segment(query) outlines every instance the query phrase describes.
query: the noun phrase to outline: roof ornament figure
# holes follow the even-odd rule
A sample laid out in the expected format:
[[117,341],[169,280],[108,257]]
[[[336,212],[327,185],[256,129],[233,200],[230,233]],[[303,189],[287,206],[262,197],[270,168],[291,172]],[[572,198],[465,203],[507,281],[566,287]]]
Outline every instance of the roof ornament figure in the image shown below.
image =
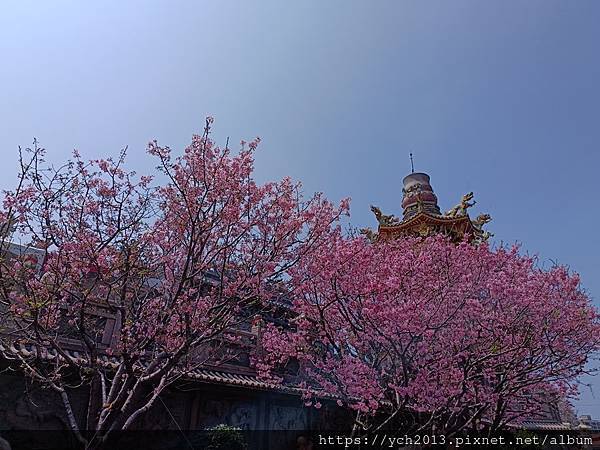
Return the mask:
[[492,217],[488,214],[481,214],[476,217],[476,219],[471,221],[475,230],[476,242],[481,243],[486,242],[495,235],[486,230],[483,230],[483,226],[491,221]]
[[476,201],[470,202],[473,198],[473,192],[469,192],[463,196],[460,203],[455,206],[447,212],[446,212],[445,216],[450,217],[454,217],[463,216],[467,214],[468,208],[472,207],[477,203]]
[[377,233],[370,228],[366,227],[368,228],[363,228],[359,229],[360,234],[364,235],[366,239],[370,241],[372,243],[376,241],[377,237]]
[[472,221],[473,225],[478,229],[481,230],[483,225],[490,222],[492,219],[490,215],[488,214],[480,214],[476,219]]
[[383,226],[389,226],[401,223],[400,222],[400,219],[392,215],[387,215],[383,214],[381,210],[377,207],[372,205],[369,207],[374,214],[379,224]]
[[424,210],[424,203],[421,197],[422,190],[421,185],[415,185],[415,190],[414,188],[417,204],[417,212],[423,212]]
[[490,238],[494,236],[494,234],[488,231],[484,231],[481,236],[481,241],[484,242],[488,241]]

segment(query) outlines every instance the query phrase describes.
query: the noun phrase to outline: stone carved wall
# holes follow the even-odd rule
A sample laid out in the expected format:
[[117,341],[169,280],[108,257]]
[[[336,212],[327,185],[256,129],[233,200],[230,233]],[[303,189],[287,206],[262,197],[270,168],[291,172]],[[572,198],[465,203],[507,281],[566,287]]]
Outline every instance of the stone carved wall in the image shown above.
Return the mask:
[[274,404],[270,406],[269,423],[269,430],[305,430],[309,428],[309,408],[300,408],[300,405],[280,404]]
[[258,397],[251,395],[229,394],[221,395],[209,394],[203,391],[199,391],[194,398],[195,416],[193,423],[190,424],[192,429],[204,429],[213,427],[220,424],[225,424],[237,427],[246,430],[260,429],[260,401]]
[[[25,383],[24,378],[16,375],[0,374],[0,430],[20,430],[25,429],[48,430],[64,430],[69,428],[63,411],[60,399],[54,391],[43,389],[38,386]],[[71,392],[70,397],[77,417],[84,417],[85,405],[85,397],[79,392]]]
[[270,392],[228,388],[218,388],[211,390],[199,390],[194,398],[191,429],[204,430],[220,424],[224,424],[255,432],[247,434],[251,448],[270,449],[277,449],[296,448],[296,439],[311,428],[311,421],[314,415],[310,408],[305,407],[299,396],[281,395]]
[[189,425],[189,408],[191,404],[191,397],[184,392],[172,391],[162,393],[153,406],[135,427],[135,429],[148,430],[172,430],[187,429]]
[[[23,377],[16,375],[8,375],[0,373],[0,436],[7,439],[13,449],[26,449],[43,448],[50,436],[64,436],[59,440],[64,444],[64,448],[69,448],[74,444],[74,440],[70,434],[63,435],[63,432],[69,429],[60,398],[54,391],[42,389],[38,386],[27,383]],[[85,417],[86,397],[80,390],[69,393],[76,417],[81,418]],[[23,433],[22,430],[31,430],[40,431],[45,433]]]

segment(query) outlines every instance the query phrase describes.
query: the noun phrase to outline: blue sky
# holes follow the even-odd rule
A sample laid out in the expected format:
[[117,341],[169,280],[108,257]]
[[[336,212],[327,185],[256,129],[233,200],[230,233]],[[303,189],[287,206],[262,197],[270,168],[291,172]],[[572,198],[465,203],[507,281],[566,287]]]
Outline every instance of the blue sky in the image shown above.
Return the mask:
[[[522,243],[525,250],[537,254],[549,265],[551,260],[568,265],[582,276],[583,284],[596,304],[600,304],[600,212],[598,207],[600,156],[600,3],[592,1],[406,1],[202,2],[131,1],[121,2],[3,2],[0,14],[0,188],[10,188],[14,182],[17,145],[27,146],[35,135],[48,150],[51,161],[62,162],[75,147],[88,157],[111,156],[128,144],[131,165],[144,171],[155,165],[144,156],[146,142],[152,139],[181,150],[201,128],[206,114],[216,117],[214,138],[223,144],[228,135],[232,143],[258,135],[263,139],[257,160],[257,176],[261,181],[289,175],[304,182],[306,192],[323,191],[332,199],[352,196],[353,225],[376,226],[368,205],[377,204],[387,213],[400,213],[401,180],[410,170],[408,152],[414,152],[416,170],[429,173],[443,210],[453,206],[465,192],[475,191],[476,213],[487,212],[495,218],[489,226],[498,241]],[[595,377],[595,395],[585,391],[577,410],[600,417],[600,381]]]

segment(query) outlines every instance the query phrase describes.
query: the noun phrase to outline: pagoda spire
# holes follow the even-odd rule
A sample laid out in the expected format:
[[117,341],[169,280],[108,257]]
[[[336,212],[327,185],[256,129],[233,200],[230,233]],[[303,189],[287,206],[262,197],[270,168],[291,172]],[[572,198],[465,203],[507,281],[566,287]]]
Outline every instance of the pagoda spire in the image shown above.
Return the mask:
[[407,220],[414,216],[419,212],[423,212],[435,215],[442,215],[437,202],[437,198],[430,183],[430,177],[424,173],[414,172],[403,178],[403,197],[402,201],[403,215],[403,220]]

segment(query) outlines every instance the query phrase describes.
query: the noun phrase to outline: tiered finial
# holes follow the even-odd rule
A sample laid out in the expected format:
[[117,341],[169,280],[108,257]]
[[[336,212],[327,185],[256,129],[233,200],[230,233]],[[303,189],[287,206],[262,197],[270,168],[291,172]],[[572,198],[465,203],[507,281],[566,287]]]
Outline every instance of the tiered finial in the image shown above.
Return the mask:
[[435,215],[440,215],[441,213],[437,203],[437,198],[430,184],[430,179],[428,175],[424,173],[412,173],[403,179],[403,196],[402,205],[404,212],[404,220],[414,216],[420,211]]

